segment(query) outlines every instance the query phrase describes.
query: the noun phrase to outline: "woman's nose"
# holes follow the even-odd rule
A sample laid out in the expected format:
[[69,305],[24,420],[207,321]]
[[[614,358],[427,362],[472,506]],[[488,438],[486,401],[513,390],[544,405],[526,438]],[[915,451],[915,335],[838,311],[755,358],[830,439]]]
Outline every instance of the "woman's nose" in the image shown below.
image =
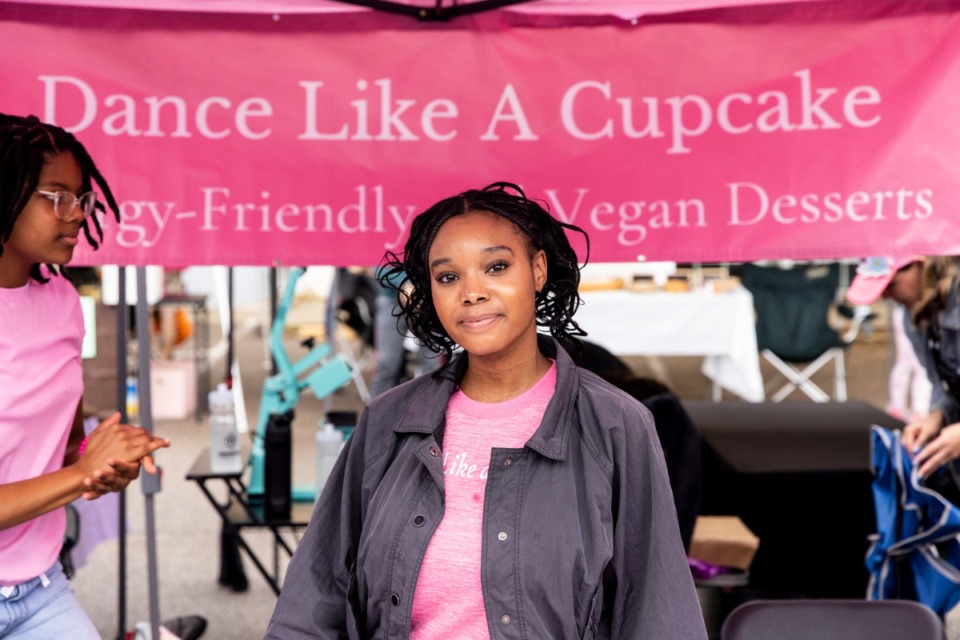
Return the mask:
[[463,286],[461,294],[462,298],[464,304],[475,304],[487,299],[487,293],[481,279],[474,277],[469,277],[462,280]]

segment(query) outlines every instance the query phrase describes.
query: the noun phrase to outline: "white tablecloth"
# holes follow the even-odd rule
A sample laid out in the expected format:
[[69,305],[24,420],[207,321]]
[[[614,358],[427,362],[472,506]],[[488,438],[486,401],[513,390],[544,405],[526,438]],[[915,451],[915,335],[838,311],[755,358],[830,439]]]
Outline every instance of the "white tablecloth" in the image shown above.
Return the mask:
[[752,296],[747,290],[740,288],[726,293],[695,292],[685,293],[639,293],[622,290],[585,292],[580,295],[584,301],[574,318],[589,335],[586,339],[600,345],[617,355],[704,356],[703,374],[728,390],[751,402],[763,402],[764,390],[759,364]]

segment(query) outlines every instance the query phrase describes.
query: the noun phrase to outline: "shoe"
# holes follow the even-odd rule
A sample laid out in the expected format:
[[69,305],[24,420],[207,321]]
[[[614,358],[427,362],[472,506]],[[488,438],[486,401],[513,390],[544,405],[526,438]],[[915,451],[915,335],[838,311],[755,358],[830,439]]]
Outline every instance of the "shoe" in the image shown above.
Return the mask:
[[204,617],[197,615],[187,615],[178,617],[162,622],[162,626],[178,637],[181,640],[195,640],[201,637],[205,631],[208,623]]

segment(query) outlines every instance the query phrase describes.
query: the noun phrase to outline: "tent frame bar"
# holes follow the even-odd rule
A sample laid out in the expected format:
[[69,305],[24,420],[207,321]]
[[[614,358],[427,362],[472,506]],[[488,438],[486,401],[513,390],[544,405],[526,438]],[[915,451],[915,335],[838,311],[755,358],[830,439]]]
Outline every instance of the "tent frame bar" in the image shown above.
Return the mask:
[[337,0],[340,2],[386,12],[409,16],[421,21],[448,21],[457,17],[489,11],[527,2],[532,0],[480,0],[464,5],[458,4],[458,0],[451,0],[450,6],[444,6],[444,0],[437,0],[432,8],[428,7],[419,7],[388,0]]

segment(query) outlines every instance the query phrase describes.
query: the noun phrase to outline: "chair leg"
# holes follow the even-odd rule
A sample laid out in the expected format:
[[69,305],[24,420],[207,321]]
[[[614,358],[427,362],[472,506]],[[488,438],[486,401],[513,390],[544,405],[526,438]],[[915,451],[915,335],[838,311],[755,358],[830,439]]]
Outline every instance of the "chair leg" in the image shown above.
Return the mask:
[[847,402],[847,392],[845,376],[845,357],[842,349],[836,349],[837,353],[835,363],[835,397],[838,402]]
[[796,389],[798,388],[814,401],[820,403],[828,402],[831,397],[810,381],[810,376],[821,368],[833,355],[830,351],[826,352],[802,370],[794,368],[766,349],[762,355],[788,380],[788,384],[771,397],[771,401],[780,402]]
[[352,347],[346,338],[337,333],[336,340],[340,352],[351,367],[353,380],[361,400],[364,404],[368,404],[371,399],[369,390],[364,380],[362,368],[364,364],[361,359],[357,357]]
[[811,380],[812,375],[821,369],[835,355],[832,349],[825,352],[813,362],[808,365],[799,373],[803,380],[800,386],[808,396],[816,402],[821,403],[829,402],[830,396],[814,384]]

